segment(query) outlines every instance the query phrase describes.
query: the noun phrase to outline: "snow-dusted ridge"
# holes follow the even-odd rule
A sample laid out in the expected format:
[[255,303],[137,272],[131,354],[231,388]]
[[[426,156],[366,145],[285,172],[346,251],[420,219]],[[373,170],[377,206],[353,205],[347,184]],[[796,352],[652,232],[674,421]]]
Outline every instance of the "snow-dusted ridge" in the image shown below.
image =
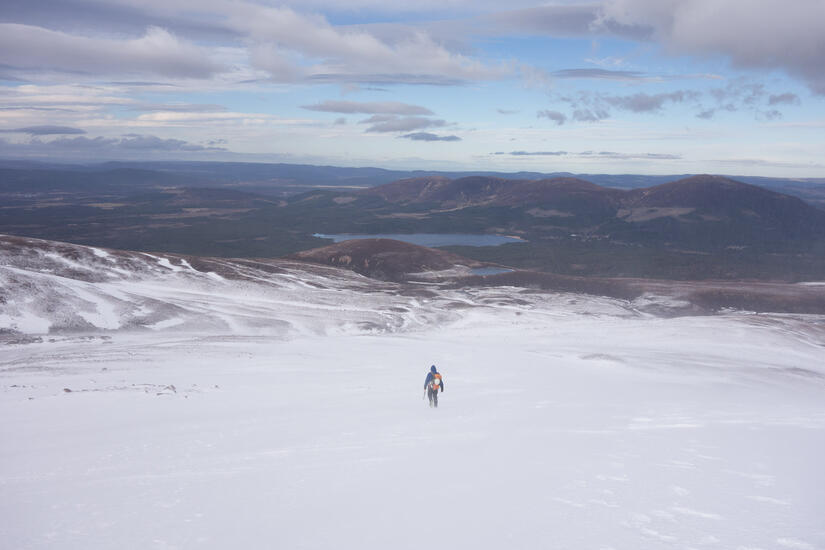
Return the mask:
[[117,251],[32,239],[0,237],[0,330],[33,334],[125,330],[166,330],[283,336],[340,332],[364,332],[405,330],[453,318],[448,304],[454,297],[441,298],[436,305],[420,291],[366,278],[346,270],[285,260],[229,260]]

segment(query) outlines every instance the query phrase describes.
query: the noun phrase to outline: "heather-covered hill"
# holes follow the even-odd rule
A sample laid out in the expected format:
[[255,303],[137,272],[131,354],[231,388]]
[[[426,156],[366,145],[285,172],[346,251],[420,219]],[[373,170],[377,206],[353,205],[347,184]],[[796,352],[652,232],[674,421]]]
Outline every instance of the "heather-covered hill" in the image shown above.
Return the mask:
[[469,268],[482,267],[483,263],[444,251],[425,247],[390,239],[357,239],[345,241],[331,245],[294,254],[291,258],[303,261],[346,268],[369,277],[387,280],[407,280],[411,274],[421,274],[429,272],[444,272],[459,269],[458,273],[469,274]]

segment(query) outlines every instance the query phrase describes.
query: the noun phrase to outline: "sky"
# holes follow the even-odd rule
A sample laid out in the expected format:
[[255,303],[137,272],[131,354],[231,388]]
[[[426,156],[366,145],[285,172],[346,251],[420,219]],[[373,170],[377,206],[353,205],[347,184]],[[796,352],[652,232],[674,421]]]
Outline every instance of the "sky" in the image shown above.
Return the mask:
[[0,157],[70,162],[106,160],[181,160],[275,162],[433,170],[468,170],[664,174],[703,173],[825,178],[825,0],[626,0],[564,1],[420,0],[413,2],[314,0],[271,2],[240,0],[3,0],[0,10]]

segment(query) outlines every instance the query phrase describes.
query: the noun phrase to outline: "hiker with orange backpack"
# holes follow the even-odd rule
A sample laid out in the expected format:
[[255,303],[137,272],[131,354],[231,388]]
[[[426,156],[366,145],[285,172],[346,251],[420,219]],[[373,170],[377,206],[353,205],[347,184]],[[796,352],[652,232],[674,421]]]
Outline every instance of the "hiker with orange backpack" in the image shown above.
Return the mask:
[[439,389],[442,393],[444,390],[444,383],[441,374],[437,372],[436,366],[432,365],[428,374],[425,380],[425,388],[429,401],[430,407],[438,407],[438,395]]

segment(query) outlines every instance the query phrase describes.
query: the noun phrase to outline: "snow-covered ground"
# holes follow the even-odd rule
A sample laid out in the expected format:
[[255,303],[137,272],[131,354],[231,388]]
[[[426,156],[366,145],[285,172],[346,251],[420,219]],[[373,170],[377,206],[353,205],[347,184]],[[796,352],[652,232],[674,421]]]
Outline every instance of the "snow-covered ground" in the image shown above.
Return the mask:
[[[154,269],[134,270],[88,282],[33,261],[0,267],[6,288],[27,288],[32,300],[17,291],[0,306],[7,327],[28,318],[28,334],[60,320],[82,318],[84,330],[49,334],[0,347],[0,547],[13,549],[440,548],[679,549],[825,549],[825,319],[811,316],[731,314],[663,319],[637,312],[633,304],[596,297],[527,293],[514,289],[441,290],[431,285],[422,293],[331,271],[301,273],[296,266],[240,282],[188,269],[180,258],[148,258]],[[423,378],[433,362],[440,367],[447,388],[436,411],[423,400]],[[102,250],[78,261],[83,265],[108,261]],[[85,315],[69,316],[66,300]]]

